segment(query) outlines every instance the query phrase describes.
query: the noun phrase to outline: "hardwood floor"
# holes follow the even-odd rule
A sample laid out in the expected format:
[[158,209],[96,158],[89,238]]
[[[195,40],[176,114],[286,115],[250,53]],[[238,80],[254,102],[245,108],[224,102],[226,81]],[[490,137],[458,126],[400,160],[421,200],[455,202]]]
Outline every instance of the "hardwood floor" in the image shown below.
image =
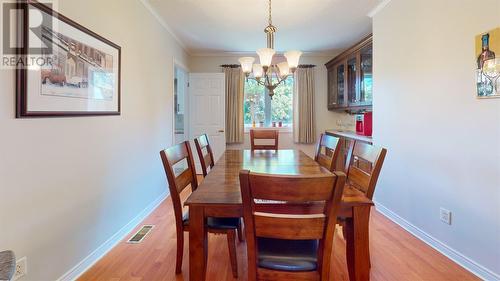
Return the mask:
[[[148,218],[144,220],[143,224],[155,224],[154,228],[141,244],[128,244],[122,241],[104,257],[77,280],[83,281],[153,281],[188,280],[189,257],[188,242],[185,243],[183,273],[175,276],[176,241],[175,224],[171,201],[168,197]],[[414,281],[419,280],[432,281],[481,280],[422,242],[373,209],[371,216],[370,227],[371,259],[372,263],[371,274],[371,281],[404,280]],[[232,276],[226,239],[225,235],[215,235],[209,234],[209,246],[207,280],[213,281],[234,280]],[[333,280],[349,280],[345,260],[345,243],[339,231],[335,235],[334,253],[332,265]],[[237,251],[238,255],[239,280],[246,280],[246,243],[238,243]],[[189,241],[187,232],[184,241]]]

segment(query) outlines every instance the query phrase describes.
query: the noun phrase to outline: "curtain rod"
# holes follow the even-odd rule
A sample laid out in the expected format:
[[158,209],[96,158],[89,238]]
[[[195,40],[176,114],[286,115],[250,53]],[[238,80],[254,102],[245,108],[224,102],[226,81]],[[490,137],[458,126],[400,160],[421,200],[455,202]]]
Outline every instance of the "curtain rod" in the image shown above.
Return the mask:
[[[220,65],[220,67],[225,68],[238,68],[241,66],[238,64],[222,64],[224,65]],[[316,65],[310,64],[301,64],[297,67],[302,68],[312,68],[316,67]]]
[[220,67],[225,68],[238,68],[241,66],[238,64],[222,64],[224,65],[220,65]]

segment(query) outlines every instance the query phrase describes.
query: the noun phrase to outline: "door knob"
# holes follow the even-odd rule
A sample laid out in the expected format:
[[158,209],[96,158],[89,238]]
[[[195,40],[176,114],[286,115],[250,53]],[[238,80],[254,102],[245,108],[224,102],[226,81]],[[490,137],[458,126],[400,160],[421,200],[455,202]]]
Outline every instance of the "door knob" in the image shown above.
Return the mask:
[[218,130],[219,133],[224,133],[224,130],[220,129],[222,130]]

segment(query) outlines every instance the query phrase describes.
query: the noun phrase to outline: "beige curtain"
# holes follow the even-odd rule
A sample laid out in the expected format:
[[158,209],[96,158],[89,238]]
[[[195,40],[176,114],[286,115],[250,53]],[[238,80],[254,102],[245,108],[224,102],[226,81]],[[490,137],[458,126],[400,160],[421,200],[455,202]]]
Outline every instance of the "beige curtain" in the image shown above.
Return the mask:
[[230,144],[233,143],[242,143],[244,140],[244,121],[243,116],[244,82],[245,77],[240,67],[235,68],[229,67],[224,68],[225,77],[226,109],[226,143]]
[[306,68],[298,68],[295,74],[294,101],[294,141],[297,143],[302,143],[307,144],[314,143],[316,140],[314,110],[314,68],[310,67]]

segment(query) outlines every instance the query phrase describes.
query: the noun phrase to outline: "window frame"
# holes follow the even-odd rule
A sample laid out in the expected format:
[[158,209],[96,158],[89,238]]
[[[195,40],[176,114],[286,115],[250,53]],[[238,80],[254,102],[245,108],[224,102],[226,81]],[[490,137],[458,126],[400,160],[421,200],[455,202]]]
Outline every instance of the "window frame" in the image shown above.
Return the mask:
[[[264,126],[262,127],[257,123],[255,127],[257,129],[273,129],[278,130],[281,132],[292,132],[293,128],[294,120],[293,111],[294,113],[294,104],[293,100],[294,96],[293,90],[295,82],[295,76],[291,76],[286,78],[288,79],[292,78],[293,85],[292,90],[292,102],[290,106],[292,111],[291,122],[289,123],[284,123],[282,127],[279,127],[277,123],[275,128],[272,125],[272,100],[269,95],[269,91],[265,86],[264,89]],[[247,124],[244,119],[244,132],[246,133],[253,129],[253,124]],[[244,104],[246,100],[246,92],[244,92]],[[245,87],[249,80],[245,80]],[[278,87],[282,86],[284,84],[280,84]]]

